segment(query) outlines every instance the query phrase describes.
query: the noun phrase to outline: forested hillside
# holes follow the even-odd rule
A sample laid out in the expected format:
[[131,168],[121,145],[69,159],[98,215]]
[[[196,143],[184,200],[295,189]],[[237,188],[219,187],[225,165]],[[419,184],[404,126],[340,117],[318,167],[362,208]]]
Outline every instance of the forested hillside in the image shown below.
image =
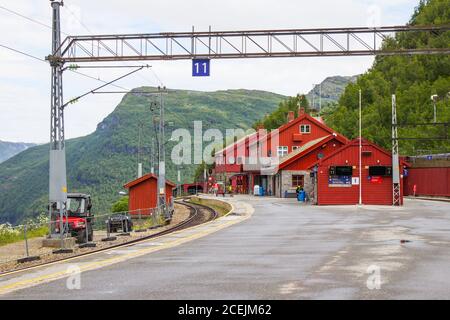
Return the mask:
[[[350,138],[355,138],[358,134],[358,122],[359,90],[362,89],[362,118],[363,136],[387,149],[391,148],[391,94],[396,94],[400,144],[400,152],[405,155],[450,152],[450,126],[442,123],[450,123],[450,55],[380,56],[376,57],[373,65],[366,73],[355,78],[348,79],[346,87],[337,104],[332,103],[323,107],[321,113],[326,123],[337,131]],[[383,44],[383,48],[397,49],[404,48],[437,47],[450,47],[450,32],[432,34],[414,32],[386,39]],[[413,25],[450,24],[450,6],[448,0],[430,0],[420,2],[409,23]],[[303,95],[298,95],[282,102],[277,110],[261,119],[256,124],[262,124],[268,129],[274,129],[285,122],[288,111],[296,111],[298,103],[308,108],[310,103],[302,99]],[[433,106],[432,95],[437,95],[437,124],[433,124]],[[310,108],[310,114],[317,115],[317,108]]]
[[[348,137],[353,138],[357,136],[358,110],[358,90],[362,89],[362,110],[363,136],[387,148],[391,148],[391,95],[396,93],[398,118],[400,124],[399,133],[399,138],[435,138],[430,140],[418,140],[406,139],[400,141],[400,153],[410,155],[426,153],[450,152],[450,127],[441,125],[413,125],[433,122],[433,104],[430,97],[435,94],[439,97],[437,103],[437,123],[450,122],[450,104],[449,100],[450,84],[450,55],[415,55],[413,56],[377,56],[371,69],[358,78],[357,82],[349,84],[339,101],[339,107],[331,111],[326,117],[326,123]],[[448,0],[432,0],[421,2],[412,16],[410,24],[415,25],[446,24],[450,23],[450,6]],[[384,48],[417,48],[430,46],[437,47],[450,47],[450,31],[440,34],[412,33],[399,36],[384,42]]]

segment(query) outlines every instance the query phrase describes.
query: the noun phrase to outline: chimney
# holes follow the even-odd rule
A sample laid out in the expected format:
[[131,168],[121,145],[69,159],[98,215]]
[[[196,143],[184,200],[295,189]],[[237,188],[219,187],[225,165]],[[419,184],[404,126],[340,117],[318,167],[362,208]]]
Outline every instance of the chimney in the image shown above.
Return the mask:
[[305,108],[304,107],[300,107],[299,105],[298,110],[298,116],[300,116],[304,114],[305,114]]
[[288,123],[294,120],[295,117],[294,112],[295,111],[289,111],[287,117],[287,121]]
[[259,123],[258,125],[257,123],[256,130],[257,131],[265,129],[264,128],[264,124],[263,123]]

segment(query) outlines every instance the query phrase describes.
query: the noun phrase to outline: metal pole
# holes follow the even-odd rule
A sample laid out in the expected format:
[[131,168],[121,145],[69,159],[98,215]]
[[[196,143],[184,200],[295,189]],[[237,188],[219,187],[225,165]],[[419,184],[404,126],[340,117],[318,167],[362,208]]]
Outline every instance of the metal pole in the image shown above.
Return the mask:
[[320,83],[319,86],[319,117],[321,113],[321,96],[322,92],[321,91],[321,87],[322,83]]
[[138,168],[138,172],[137,176],[138,178],[142,177],[142,171],[141,152],[141,137],[142,133],[143,123],[139,123],[138,128],[138,147],[137,156]]
[[[61,1],[51,1],[52,13],[52,53],[46,58],[50,62],[51,70],[51,113],[50,136],[49,179],[49,204],[50,208],[49,212],[51,221],[57,220],[53,214],[52,204],[56,203],[57,211],[59,208],[59,224],[61,244],[62,249],[64,246],[64,239],[67,221],[65,204],[67,200],[66,165],[65,154],[64,121],[64,112],[62,79],[63,65],[60,47],[61,41],[60,18],[60,8],[64,3]],[[54,229],[49,231],[53,233]]]
[[181,194],[181,173],[179,168],[177,171],[177,178],[178,186],[177,185],[178,194],[176,195],[180,196]]
[[24,227],[24,235],[25,245],[26,253],[26,257],[29,257],[29,249],[27,237],[27,224],[25,224]]
[[203,193],[208,193],[206,192],[207,186],[207,176],[206,163],[205,165],[203,177],[204,178],[203,189]]
[[[159,139],[159,164],[158,177],[159,199],[158,204],[162,207],[164,211],[163,213],[166,219],[168,218],[166,210],[164,210],[165,206],[166,197],[165,192],[165,144],[164,142],[165,138],[164,123],[165,125],[164,118],[164,105],[163,94],[160,87],[157,88],[160,92],[160,104]],[[162,89],[165,90],[165,87]]]
[[394,206],[399,206],[401,201],[400,200],[400,184],[399,161],[398,138],[397,124],[396,105],[396,97],[394,93],[392,96],[392,179],[393,187],[392,185],[393,203]]
[[436,100],[433,100],[434,110],[434,122],[435,124],[437,120],[436,113]]
[[361,88],[359,91],[359,205],[362,205],[362,105]]
[[110,238],[110,222],[109,224],[110,219],[108,218],[106,221],[106,227],[107,231],[106,229],[107,233],[107,238]]

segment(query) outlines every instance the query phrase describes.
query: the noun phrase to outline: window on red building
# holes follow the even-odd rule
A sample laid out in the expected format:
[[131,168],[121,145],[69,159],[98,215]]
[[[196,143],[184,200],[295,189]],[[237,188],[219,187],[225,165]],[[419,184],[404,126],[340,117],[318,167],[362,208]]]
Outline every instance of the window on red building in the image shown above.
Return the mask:
[[278,146],[277,149],[277,155],[280,157],[282,157],[288,154],[288,146]]
[[292,187],[296,187],[298,186],[303,187],[304,185],[304,176],[302,175],[292,175]]
[[308,124],[304,124],[300,125],[300,132],[303,133],[310,133],[311,131],[311,126]]

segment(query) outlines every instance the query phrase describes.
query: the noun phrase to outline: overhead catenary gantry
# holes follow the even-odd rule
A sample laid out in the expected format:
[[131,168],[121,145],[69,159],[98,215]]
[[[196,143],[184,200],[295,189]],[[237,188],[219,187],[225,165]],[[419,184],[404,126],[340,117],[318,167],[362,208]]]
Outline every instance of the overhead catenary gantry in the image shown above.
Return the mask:
[[203,58],[214,59],[242,58],[308,57],[329,56],[399,55],[426,54],[450,54],[450,48],[404,48],[390,49],[381,47],[382,41],[395,34],[408,33],[432,33],[437,35],[450,29],[450,25],[440,25],[438,26],[405,26],[341,28],[297,29],[231,31],[181,32],[105,35],[70,36],[65,39],[52,58],[65,62],[133,61],[138,60],[173,60]]

